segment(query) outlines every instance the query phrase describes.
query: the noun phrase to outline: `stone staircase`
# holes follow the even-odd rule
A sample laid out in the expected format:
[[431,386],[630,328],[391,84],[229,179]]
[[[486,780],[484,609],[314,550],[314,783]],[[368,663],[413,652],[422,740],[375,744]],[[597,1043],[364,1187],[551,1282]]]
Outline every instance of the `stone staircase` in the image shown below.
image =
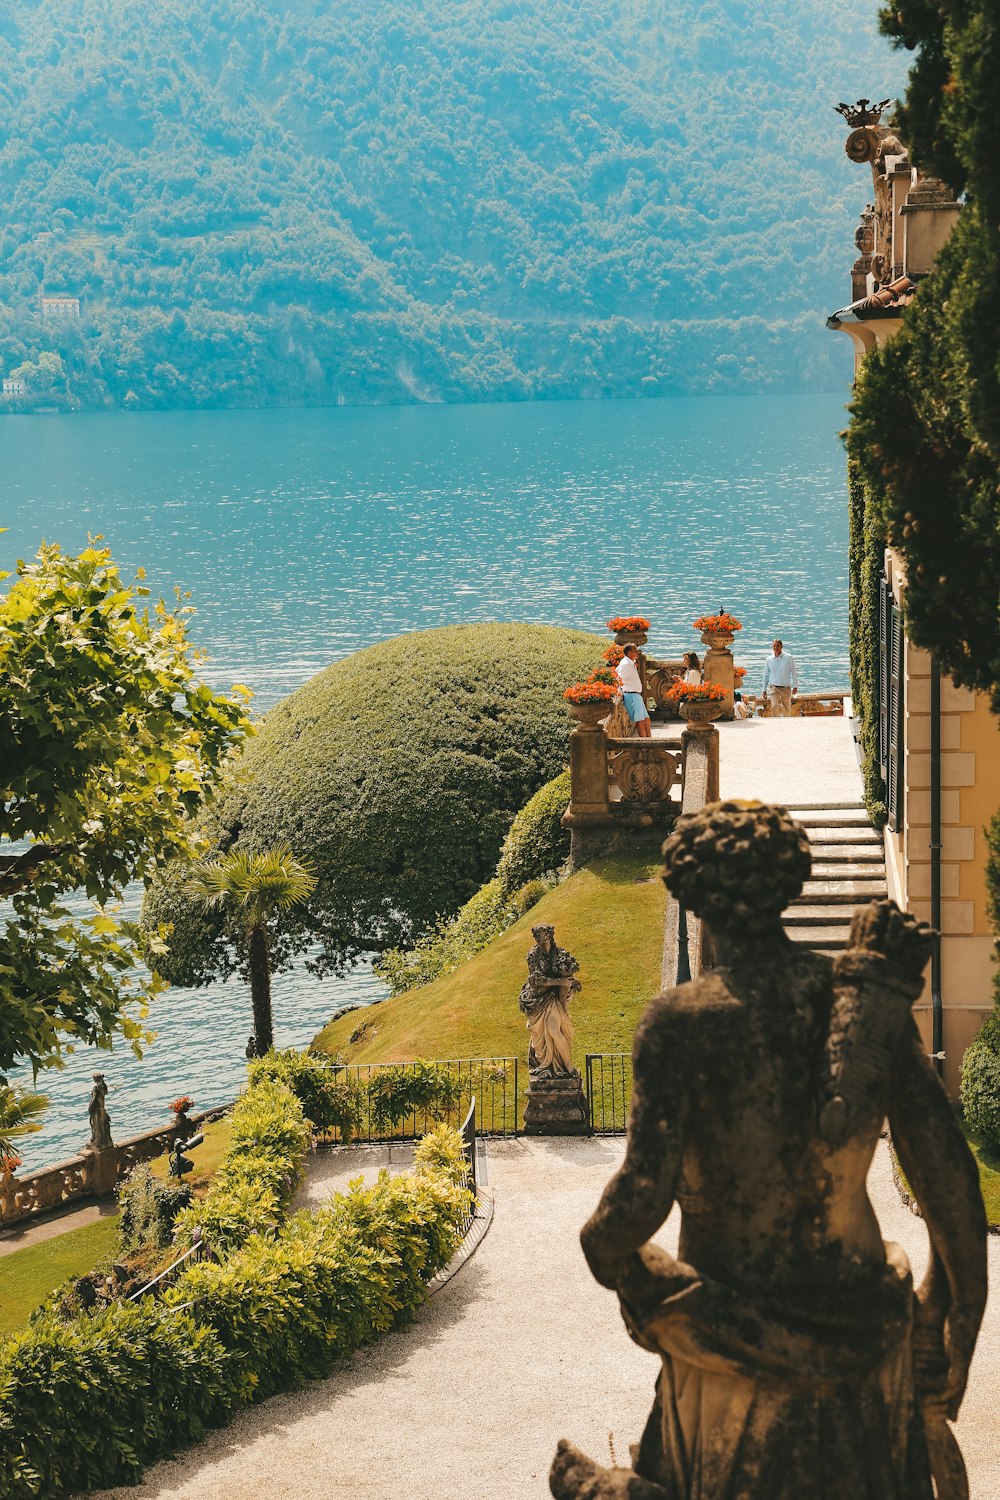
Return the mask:
[[863,804],[801,804],[787,809],[805,828],[810,842],[813,862],[811,874],[801,894],[782,915],[789,938],[830,954],[845,948],[855,907],[887,895],[883,843],[880,835],[872,828]]

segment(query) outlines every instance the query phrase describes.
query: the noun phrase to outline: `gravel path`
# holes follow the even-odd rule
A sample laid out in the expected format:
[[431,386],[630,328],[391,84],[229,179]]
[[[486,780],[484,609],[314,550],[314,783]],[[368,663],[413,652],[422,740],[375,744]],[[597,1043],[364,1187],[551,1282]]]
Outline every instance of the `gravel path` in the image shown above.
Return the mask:
[[[556,1439],[564,1435],[607,1462],[611,1443],[620,1462],[639,1435],[651,1402],[658,1362],[628,1341],[612,1297],[590,1278],[578,1246],[578,1231],[622,1154],[622,1140],[523,1140],[489,1143],[486,1162],[496,1207],[493,1226],[471,1261],[423,1308],[414,1324],[356,1355],[331,1377],[301,1392],[264,1403],[174,1462],[156,1467],[141,1487],[109,1492],[119,1500],[351,1500],[455,1500],[478,1494],[504,1500],[542,1500]],[[992,1298],[958,1432],[972,1476],[972,1500],[993,1500],[1000,1491],[1000,1430],[993,1397],[1000,1377],[1000,1298]],[[886,1236],[904,1244],[919,1275],[927,1255],[923,1225],[902,1206],[891,1180],[886,1149],[880,1145],[870,1188]],[[316,1200],[345,1177],[379,1164],[371,1155],[330,1153],[312,1166],[308,1196]],[[1000,1239],[990,1241],[991,1272],[1000,1273]],[[677,1225],[672,1219],[662,1236],[669,1247]],[[406,1161],[397,1151],[394,1170]]]

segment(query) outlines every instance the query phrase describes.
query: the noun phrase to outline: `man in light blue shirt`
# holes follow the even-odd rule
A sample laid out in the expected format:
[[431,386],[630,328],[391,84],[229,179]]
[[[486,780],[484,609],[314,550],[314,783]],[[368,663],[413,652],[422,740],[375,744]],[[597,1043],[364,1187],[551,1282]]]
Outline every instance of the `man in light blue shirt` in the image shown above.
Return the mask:
[[783,642],[776,638],[772,643],[773,653],[764,663],[762,691],[769,704],[771,717],[790,717],[793,696],[798,690],[798,671],[794,658],[783,652]]

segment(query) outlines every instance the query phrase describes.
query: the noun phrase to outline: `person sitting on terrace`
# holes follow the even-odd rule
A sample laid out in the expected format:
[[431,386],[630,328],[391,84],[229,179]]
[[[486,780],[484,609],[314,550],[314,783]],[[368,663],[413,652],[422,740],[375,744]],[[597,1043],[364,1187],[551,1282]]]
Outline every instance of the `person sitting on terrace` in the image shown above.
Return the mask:
[[624,706],[639,737],[651,737],[651,724],[642,689],[642,683],[637,664],[638,648],[634,643],[625,646],[623,656],[616,669],[622,689]]
[[683,661],[683,672],[681,680],[684,684],[695,685],[700,685],[702,681],[702,671],[697,654],[692,651],[685,653]]

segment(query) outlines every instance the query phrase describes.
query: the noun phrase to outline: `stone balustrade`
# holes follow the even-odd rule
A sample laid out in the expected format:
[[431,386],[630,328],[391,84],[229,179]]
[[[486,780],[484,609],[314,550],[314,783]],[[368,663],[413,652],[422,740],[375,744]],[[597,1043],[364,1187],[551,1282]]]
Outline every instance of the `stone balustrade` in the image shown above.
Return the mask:
[[[28,1219],[55,1211],[74,1201],[107,1194],[136,1164],[154,1159],[169,1150],[177,1136],[177,1126],[172,1124],[140,1134],[100,1152],[86,1151],[69,1160],[22,1176],[12,1175],[0,1181],[0,1227],[8,1227]],[[206,1122],[220,1117],[228,1106],[203,1112],[190,1117],[191,1128],[198,1128]]]

